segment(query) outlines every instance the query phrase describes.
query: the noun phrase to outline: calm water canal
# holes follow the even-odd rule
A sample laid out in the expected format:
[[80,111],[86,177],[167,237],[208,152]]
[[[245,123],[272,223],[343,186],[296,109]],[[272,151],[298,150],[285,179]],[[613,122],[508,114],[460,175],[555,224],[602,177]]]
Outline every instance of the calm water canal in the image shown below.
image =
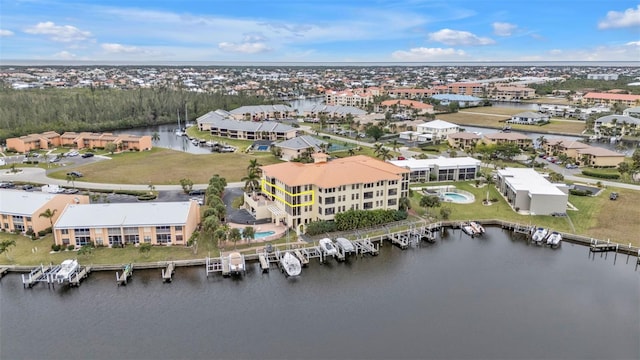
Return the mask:
[[0,282],[0,359],[89,359],[340,358],[382,359],[398,358],[537,359],[640,359],[640,272],[635,269],[635,258],[614,254],[590,256],[587,248],[566,243],[556,250],[533,245],[500,229],[488,229],[484,239],[472,239],[456,230],[431,245],[402,251],[386,243],[378,257],[356,258],[344,263],[329,262],[323,266],[313,261],[299,278],[288,279],[275,269],[263,275],[253,263],[244,279],[206,277],[203,267],[177,269],[173,283],[162,284],[159,271],[136,271],[127,287],[116,287],[114,272],[93,273],[78,289],[59,288],[51,290],[41,284],[31,289],[23,289],[18,275],[10,274]]

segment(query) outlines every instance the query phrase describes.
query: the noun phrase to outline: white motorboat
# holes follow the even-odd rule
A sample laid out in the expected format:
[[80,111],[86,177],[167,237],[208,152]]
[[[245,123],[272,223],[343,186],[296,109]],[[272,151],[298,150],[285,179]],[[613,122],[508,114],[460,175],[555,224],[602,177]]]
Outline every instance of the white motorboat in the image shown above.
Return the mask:
[[466,233],[468,235],[474,238],[475,232],[472,226],[468,224],[463,224],[461,227],[462,231]]
[[485,229],[484,228],[480,223],[473,221],[472,220],[469,224],[472,228],[474,232],[474,234],[478,235],[482,235],[485,233]]
[[562,240],[562,235],[559,233],[554,231],[548,236],[547,241],[546,240],[547,245],[556,246],[558,246]]
[[331,256],[335,255],[337,254],[337,250],[331,239],[327,238],[324,238],[319,241],[319,245],[321,249],[326,255]]
[[338,237],[340,238],[336,238],[335,242],[347,253],[351,252],[355,252],[355,248],[352,242],[345,238],[344,238]]
[[231,274],[235,274],[238,275],[242,274],[245,270],[245,262],[244,257],[241,253],[237,252],[232,252],[228,255],[229,263],[229,269]]
[[544,241],[548,234],[548,229],[547,229],[540,227],[536,229],[532,236],[532,240],[538,243],[540,243],[543,241]]
[[280,262],[282,270],[289,276],[296,276],[300,275],[301,271],[301,264],[298,258],[290,252],[285,252],[285,254],[280,258]]
[[79,265],[76,259],[67,259],[62,262],[61,267],[58,271],[55,276],[56,280],[60,283],[64,281],[69,281],[78,268]]

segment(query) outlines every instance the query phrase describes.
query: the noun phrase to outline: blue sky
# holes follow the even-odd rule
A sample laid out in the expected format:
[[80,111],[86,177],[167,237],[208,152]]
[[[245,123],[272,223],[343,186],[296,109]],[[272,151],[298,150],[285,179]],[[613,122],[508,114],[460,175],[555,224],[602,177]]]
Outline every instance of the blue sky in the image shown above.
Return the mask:
[[610,1],[596,0],[448,0],[339,0],[255,0],[111,1],[0,0],[0,60],[72,60],[157,62],[164,61],[236,61],[331,62],[486,61],[640,61],[640,2],[621,0]]

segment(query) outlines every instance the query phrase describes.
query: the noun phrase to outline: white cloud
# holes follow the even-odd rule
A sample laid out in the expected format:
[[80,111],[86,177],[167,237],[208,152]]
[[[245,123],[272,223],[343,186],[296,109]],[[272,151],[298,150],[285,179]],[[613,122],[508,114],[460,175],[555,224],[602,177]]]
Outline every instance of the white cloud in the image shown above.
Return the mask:
[[122,54],[143,53],[147,52],[143,49],[135,46],[129,46],[116,43],[104,43],[100,46],[105,52],[113,54]]
[[218,43],[218,48],[226,52],[235,52],[239,53],[252,54],[266,52],[271,50],[265,43],[259,42],[245,42],[241,43],[223,42]]
[[85,40],[91,36],[90,32],[81,30],[76,27],[69,25],[57,25],[54,23],[49,21],[39,23],[36,25],[25,29],[25,33],[40,35],[48,35],[52,40],[60,42],[69,42]]
[[67,51],[62,51],[53,55],[53,58],[58,59],[68,60],[69,59],[76,59],[77,57],[76,55]]
[[625,12],[610,11],[607,13],[606,18],[598,23],[598,28],[601,29],[619,28],[632,27],[640,27],[640,4],[636,9],[630,8],[624,11]]
[[517,30],[517,25],[512,24],[508,23],[499,22],[495,22],[492,24],[493,30],[495,35],[500,36],[511,36],[516,28]]
[[443,29],[433,33],[430,33],[428,36],[429,40],[440,42],[450,46],[463,45],[488,45],[496,43],[494,40],[489,38],[483,37],[479,37],[472,33],[465,31],[460,31],[448,29]]
[[640,46],[640,41],[631,41],[633,42],[629,42],[624,45],[631,46]]
[[466,53],[462,50],[458,50],[451,48],[430,48],[420,47],[418,48],[413,48],[407,51],[401,50],[396,51],[391,54],[393,59],[401,61],[430,61],[435,60],[458,59],[465,57]]
[[4,37],[13,36],[14,34],[14,32],[9,30],[1,29],[0,30],[0,37]]

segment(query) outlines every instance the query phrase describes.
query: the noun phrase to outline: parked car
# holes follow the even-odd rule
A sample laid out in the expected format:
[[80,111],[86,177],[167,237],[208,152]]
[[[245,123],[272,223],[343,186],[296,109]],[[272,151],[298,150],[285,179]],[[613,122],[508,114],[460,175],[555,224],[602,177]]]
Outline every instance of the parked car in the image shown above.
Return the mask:
[[9,181],[10,182],[4,182],[0,183],[0,188],[15,188],[15,184],[13,182]]
[[79,177],[83,177],[83,174],[81,172],[75,171],[70,171],[72,172],[67,173],[67,175],[72,176]]
[[74,157],[79,155],[79,152],[77,151],[72,151],[68,152],[65,156],[70,157]]
[[92,153],[85,153],[80,157],[85,158],[93,157],[95,155]]
[[191,196],[198,195],[203,195],[205,194],[205,190],[203,189],[194,189],[189,192],[190,197]]
[[22,189],[26,191],[32,191],[34,190],[34,186],[29,184],[26,184],[22,186]]
[[609,199],[612,200],[617,200],[618,196],[618,193],[617,192],[614,192],[610,193]]

